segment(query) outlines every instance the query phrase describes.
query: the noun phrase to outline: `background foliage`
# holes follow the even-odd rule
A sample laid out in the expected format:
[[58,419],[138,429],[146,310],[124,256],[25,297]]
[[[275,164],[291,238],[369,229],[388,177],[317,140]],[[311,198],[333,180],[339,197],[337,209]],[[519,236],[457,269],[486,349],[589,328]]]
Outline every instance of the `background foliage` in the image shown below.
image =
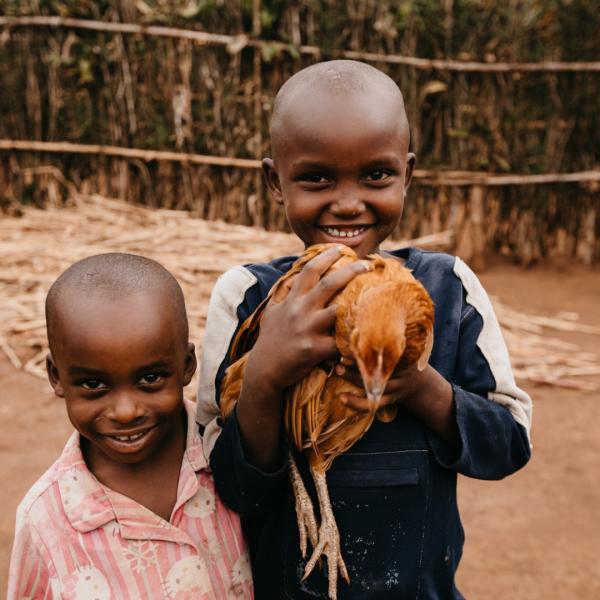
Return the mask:
[[[600,11],[595,0],[365,0],[262,0],[260,7],[260,38],[287,43],[285,52],[272,44],[239,49],[195,44],[188,40],[55,28],[15,28],[0,30],[0,138],[66,141],[254,158],[268,154],[268,118],[274,93],[287,77],[316,58],[298,52],[300,45],[319,46],[325,59],[341,49],[487,62],[582,61],[600,58]],[[379,63],[399,84],[404,93],[412,129],[412,146],[421,168],[520,173],[572,172],[600,168],[600,73],[473,73],[427,70]],[[148,204],[190,209],[201,216],[282,228],[283,216],[264,197],[257,172],[251,170],[86,156],[25,154],[0,152],[0,195],[36,204],[47,200],[48,178],[32,176],[29,167],[53,163],[80,188]],[[490,188],[485,196],[484,227],[489,248],[506,251],[528,262],[553,253],[599,256],[598,190],[592,185],[557,185]],[[45,15],[175,26],[231,35],[257,33],[252,0],[0,0],[1,15]],[[459,230],[469,219],[468,188],[433,188],[416,184],[412,189],[400,235],[415,237],[450,227]],[[260,52],[259,74],[256,70],[256,52]],[[255,111],[259,97],[260,119]]]

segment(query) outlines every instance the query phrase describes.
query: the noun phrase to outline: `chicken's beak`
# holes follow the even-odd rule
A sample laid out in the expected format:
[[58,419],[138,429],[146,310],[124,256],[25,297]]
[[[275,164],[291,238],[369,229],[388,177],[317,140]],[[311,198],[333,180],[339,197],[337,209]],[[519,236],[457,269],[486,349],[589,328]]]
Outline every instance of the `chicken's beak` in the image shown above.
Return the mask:
[[379,373],[369,379],[371,380],[364,381],[365,389],[369,405],[370,412],[373,413],[377,410],[384,392],[387,381],[382,377],[378,376]]
[[374,413],[379,407],[380,402],[385,390],[390,375],[383,372],[383,366],[381,356],[376,366],[368,373],[364,365],[358,364],[369,405],[369,409],[371,413]]

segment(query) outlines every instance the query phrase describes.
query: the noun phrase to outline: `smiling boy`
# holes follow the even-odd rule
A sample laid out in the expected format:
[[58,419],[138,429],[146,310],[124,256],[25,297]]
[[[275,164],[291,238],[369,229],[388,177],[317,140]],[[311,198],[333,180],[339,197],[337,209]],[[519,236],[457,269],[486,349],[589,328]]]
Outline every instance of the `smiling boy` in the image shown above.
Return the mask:
[[[397,417],[386,424],[377,419],[359,442],[333,462],[326,479],[351,584],[338,581],[339,599],[461,599],[453,581],[464,541],[456,499],[457,473],[484,479],[499,479],[521,468],[529,460],[530,397],[516,386],[505,346],[490,301],[475,275],[457,257],[410,248],[389,253],[407,266],[430,293],[435,305],[434,345],[429,364],[421,373],[415,367],[396,371],[388,383],[382,403],[398,403]],[[209,305],[198,401],[198,421],[204,428],[204,444],[220,495],[229,506],[243,515],[251,553],[256,598],[328,598],[327,569],[316,569],[304,580],[305,558],[301,556],[293,498],[289,492],[286,458],[288,446],[282,424],[284,391],[321,362],[339,357],[332,334],[336,308],[327,304],[362,267],[360,262],[322,277],[340,253],[333,249],[313,259],[294,281],[286,298],[264,310],[257,340],[249,354],[243,384],[234,414],[223,425],[218,417],[219,387],[228,364],[227,352],[237,328],[255,309],[278,278],[289,270],[296,257],[284,257],[268,263],[234,267],[218,280]],[[284,206],[289,225],[306,246],[333,241],[353,248],[361,258],[376,251],[398,225],[416,159],[409,149],[409,130],[400,90],[390,78],[371,66],[351,61],[333,61],[310,66],[291,77],[277,94],[271,125],[272,157],[262,161],[267,184],[274,199]],[[313,502],[316,495],[301,455],[296,459]],[[338,364],[337,371],[361,386],[355,368]],[[356,396],[339,399],[367,411],[367,398]]]
[[60,458],[31,489],[19,507],[9,579],[9,598],[173,598],[191,594],[195,598],[252,597],[252,584],[238,517],[223,506],[215,493],[193,417],[196,406],[183,400],[183,387],[189,383],[197,365],[193,345],[188,342],[188,326],[183,295],[177,280],[158,263],[139,256],[113,253],[89,257],[70,266],[51,287],[46,300],[46,319],[50,353],[47,359],[48,377],[56,395],[64,399],[69,418],[75,429]]
[[395,83],[382,72],[361,63],[346,62],[346,71],[339,71],[344,61],[336,61],[304,70],[286,82],[278,94],[271,124],[272,158],[264,158],[263,165],[267,184],[275,201],[283,205],[290,227],[307,246],[319,243],[336,242],[351,246],[360,257],[377,250],[381,242],[391,235],[402,215],[405,192],[410,182],[416,156],[408,151],[409,129],[401,95]]

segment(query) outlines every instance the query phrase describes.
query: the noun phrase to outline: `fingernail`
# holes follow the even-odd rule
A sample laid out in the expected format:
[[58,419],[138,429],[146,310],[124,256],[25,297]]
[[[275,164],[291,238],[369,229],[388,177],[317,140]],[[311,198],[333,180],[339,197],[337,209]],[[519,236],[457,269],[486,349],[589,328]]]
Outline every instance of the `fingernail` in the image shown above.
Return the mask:
[[362,261],[358,261],[356,264],[358,264],[360,269],[364,271],[368,271],[371,269],[371,265],[370,261],[366,261],[360,260]]
[[343,405],[347,405],[348,403],[348,399],[346,395],[344,394],[343,394],[339,396],[338,397],[340,401]]

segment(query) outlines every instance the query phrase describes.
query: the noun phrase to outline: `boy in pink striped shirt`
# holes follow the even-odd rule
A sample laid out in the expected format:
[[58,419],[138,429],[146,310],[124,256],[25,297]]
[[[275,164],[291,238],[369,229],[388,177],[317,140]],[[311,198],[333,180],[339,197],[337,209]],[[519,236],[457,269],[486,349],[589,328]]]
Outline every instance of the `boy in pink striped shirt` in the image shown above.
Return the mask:
[[195,404],[183,400],[183,387],[188,384],[197,366],[193,345],[188,342],[188,326],[182,289],[170,273],[157,263],[139,256],[113,253],[90,257],[72,265],[53,284],[46,300],[46,315],[50,352],[47,362],[49,380],[57,396],[64,398],[69,417],[76,430],[59,458],[28,493],[18,508],[15,539],[10,567],[8,599],[49,598],[104,600],[253,598],[249,561],[237,515],[228,510],[217,497],[194,419]]

